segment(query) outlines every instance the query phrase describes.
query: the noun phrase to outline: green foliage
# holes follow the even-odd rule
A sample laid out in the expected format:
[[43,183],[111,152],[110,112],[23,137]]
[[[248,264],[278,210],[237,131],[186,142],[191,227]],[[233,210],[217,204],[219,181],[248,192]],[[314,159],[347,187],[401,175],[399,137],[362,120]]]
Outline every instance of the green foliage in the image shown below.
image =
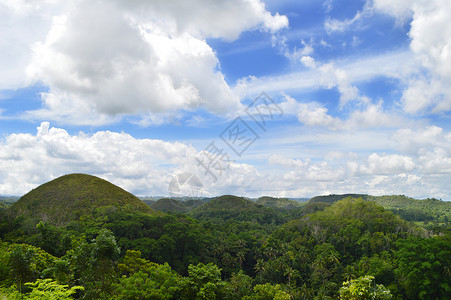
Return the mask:
[[299,208],[303,206],[304,205],[294,200],[292,200],[285,198],[276,198],[270,197],[264,196],[266,197],[261,197],[257,199],[256,204],[265,206],[266,207],[276,208],[289,209],[294,209]]
[[26,282],[33,281],[39,277],[44,276],[49,267],[53,266],[56,258],[39,248],[24,244],[19,245],[14,243],[10,248],[7,259],[11,270],[11,275],[21,292]]
[[170,198],[163,198],[158,200],[150,205],[151,208],[156,211],[171,212],[180,213],[187,212],[190,210],[186,207],[184,207],[183,203],[180,201],[175,200]]
[[310,203],[314,203],[318,202],[327,203],[331,204],[344,199],[347,198],[351,198],[358,199],[358,198],[366,200],[368,196],[369,195],[361,194],[342,194],[338,195],[332,194],[330,195],[320,196],[316,196],[312,198],[307,202]]
[[248,276],[241,269],[238,273],[234,273],[231,277],[229,281],[224,284],[223,290],[221,294],[223,299],[227,299],[234,300],[242,299],[244,296],[249,295],[252,290],[253,286],[253,281],[252,277]]
[[58,300],[73,299],[71,296],[79,290],[84,290],[83,286],[76,286],[69,288],[69,285],[61,285],[51,279],[39,279],[33,283],[26,283],[26,285],[32,289],[31,293],[24,298],[27,299],[33,300],[48,299],[53,299]]
[[209,202],[198,207],[192,210],[189,214],[195,218],[201,220],[217,220],[226,221],[230,219],[241,221],[254,221],[263,224],[269,224],[273,223],[278,224],[282,221],[279,215],[273,210],[258,204],[248,199],[229,195],[225,195],[214,199]]
[[339,293],[340,299],[347,300],[367,300],[372,299],[377,300],[392,299],[392,293],[382,285],[374,283],[374,276],[367,275],[353,280],[344,282],[342,287],[340,288]]
[[9,256],[9,261],[11,270],[11,274],[19,288],[19,291],[22,291],[23,286],[25,282],[30,281],[36,276],[31,266],[34,254],[36,253],[30,249],[25,251],[21,245],[15,245]]
[[139,271],[133,274],[129,277],[124,277],[120,279],[120,283],[115,285],[115,292],[117,295],[117,299],[172,299],[180,291],[179,282],[179,276],[173,271],[171,269],[168,264],[160,265],[156,265],[147,269],[147,272]]
[[221,279],[221,270],[215,265],[211,263],[207,264],[200,263],[196,265],[190,265],[188,268],[188,277],[185,277],[181,284],[183,288],[182,294],[184,298],[189,299],[219,299],[218,296],[224,284],[224,283]]
[[451,243],[447,240],[439,238],[420,239],[416,238],[405,239],[397,242],[399,249],[396,253],[398,267],[396,271],[400,279],[401,286],[405,289],[405,293],[409,299],[449,299],[451,296]]
[[179,292],[181,288],[179,285],[180,277],[167,263],[160,265],[141,258],[141,253],[138,251],[127,251],[122,263],[118,266],[121,271],[129,276],[123,276],[118,284],[115,284],[115,294],[117,294],[118,299],[171,299]]
[[66,300],[73,299],[72,295],[76,294],[78,290],[79,292],[85,289],[81,286],[74,286],[70,288],[68,285],[61,285],[51,279],[39,279],[34,282],[29,282],[25,284],[31,291],[27,294],[23,294],[16,290],[13,286],[9,288],[0,288],[0,299],[17,300],[21,299],[34,300],[50,299],[55,300]]
[[318,196],[314,197],[308,201],[307,205],[321,202],[331,204],[343,199],[350,197],[353,198],[361,198],[367,201],[372,201],[382,206],[386,209],[391,210],[396,214],[401,216],[404,220],[412,221],[431,222],[449,224],[451,221],[451,202],[447,201],[443,201],[432,198],[421,200],[414,199],[403,195],[371,196],[369,195],[351,194],[345,194],[341,195]]
[[265,284],[258,284],[253,288],[253,292],[251,295],[243,297],[243,300],[287,300],[291,299],[290,294],[285,291],[282,290],[281,286],[277,284],[275,285],[269,284],[271,283],[267,283]]
[[[403,219],[369,200],[347,198],[333,203],[311,202],[300,208],[293,209],[264,207],[248,199],[230,196],[216,198],[192,211],[191,215],[158,213],[148,214],[132,209],[104,206],[92,208],[90,212],[76,220],[57,226],[25,216],[15,219],[0,211],[0,285],[5,287],[0,292],[10,298],[28,295],[15,292],[14,284],[24,292],[31,292],[31,286],[25,283],[47,278],[50,285],[70,286],[82,286],[85,290],[77,290],[74,297],[86,299],[323,299],[336,299],[340,294],[340,286],[344,297],[355,291],[377,294],[385,290],[373,282],[385,285],[396,299],[448,299],[450,271],[449,262],[450,231],[442,230],[439,237],[428,238],[433,234]],[[375,277],[368,282],[367,274]],[[197,212],[199,220],[192,218]],[[187,208],[187,203],[177,202]],[[275,200],[263,198],[270,202]]]

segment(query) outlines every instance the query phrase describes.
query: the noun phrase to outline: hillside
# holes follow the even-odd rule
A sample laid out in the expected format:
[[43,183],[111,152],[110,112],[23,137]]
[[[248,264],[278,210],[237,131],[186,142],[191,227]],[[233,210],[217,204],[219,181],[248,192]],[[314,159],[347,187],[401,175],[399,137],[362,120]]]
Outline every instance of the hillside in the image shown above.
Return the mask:
[[292,200],[285,198],[277,198],[265,196],[264,196],[262,197],[261,197],[256,200],[256,204],[262,205],[266,207],[278,208],[287,209],[295,209],[300,207],[304,204],[302,204],[294,200]]
[[183,206],[183,203],[174,199],[168,198],[162,198],[155,202],[150,205],[150,207],[156,211],[171,212],[183,213],[188,211],[189,209]]
[[227,220],[232,219],[240,221],[255,221],[262,224],[273,223],[271,222],[279,223],[280,221],[276,213],[271,209],[257,204],[251,200],[241,197],[229,195],[225,195],[216,198],[192,210],[189,214],[196,219],[208,219]]
[[396,214],[409,221],[426,222],[434,221],[432,222],[446,223],[451,222],[451,202],[434,199],[429,199],[420,200],[401,195],[396,195],[374,196],[363,194],[345,194],[339,195],[316,196],[309,200],[306,206],[322,203],[322,206],[334,203],[348,197],[355,198],[361,198],[368,201],[373,201],[386,209],[390,210]]
[[333,203],[349,197],[354,198],[361,198],[365,200],[367,199],[368,195],[364,194],[340,194],[338,195],[334,194],[330,194],[332,195],[317,196],[313,197],[307,202],[310,203],[320,202],[332,204]]
[[96,208],[107,206],[123,207],[128,206],[143,212],[151,212],[150,208],[135,196],[115,185],[105,180],[94,176],[83,174],[70,174],[58,178],[44,184],[34,189],[19,199],[11,208],[12,213],[17,216],[24,216],[36,218],[55,224],[61,224],[69,221],[78,219],[82,215],[90,214]]
[[445,222],[443,223],[451,222],[451,202],[431,198],[420,200],[401,195],[392,195],[390,196],[368,196],[368,200],[374,201],[385,208],[391,210],[405,219],[411,221],[420,221],[427,222],[431,221],[438,222]]

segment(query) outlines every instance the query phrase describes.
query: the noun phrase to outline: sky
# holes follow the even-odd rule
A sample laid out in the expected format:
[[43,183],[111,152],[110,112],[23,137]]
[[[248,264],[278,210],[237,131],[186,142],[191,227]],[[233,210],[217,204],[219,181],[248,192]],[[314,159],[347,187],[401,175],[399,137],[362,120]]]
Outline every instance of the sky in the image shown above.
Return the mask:
[[375,195],[405,195],[421,199],[431,197],[451,201],[451,21],[451,1],[403,0],[317,1],[262,0],[194,1],[124,0],[0,0],[0,195],[22,195],[41,184],[65,174],[85,173],[101,177],[137,195],[187,195],[209,196],[232,194],[241,196],[308,197],[331,194],[360,193]]

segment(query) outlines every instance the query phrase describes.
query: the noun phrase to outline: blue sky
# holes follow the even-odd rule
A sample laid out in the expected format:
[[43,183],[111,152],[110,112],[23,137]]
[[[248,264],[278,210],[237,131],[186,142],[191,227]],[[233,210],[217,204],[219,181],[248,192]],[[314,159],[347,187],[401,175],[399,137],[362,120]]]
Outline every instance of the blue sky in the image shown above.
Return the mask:
[[[0,0],[0,195],[21,195],[40,184],[64,174],[82,172],[102,177],[138,195],[169,195],[169,183],[185,172],[197,176],[202,184],[202,195],[233,194],[247,196],[307,197],[333,193],[402,194],[419,198],[434,197],[451,201],[451,144],[450,121],[451,99],[451,47],[450,2],[442,0],[427,2],[418,0],[312,1],[206,1],[119,1],[56,0],[39,2]],[[180,193],[191,194],[191,187],[185,185]]]

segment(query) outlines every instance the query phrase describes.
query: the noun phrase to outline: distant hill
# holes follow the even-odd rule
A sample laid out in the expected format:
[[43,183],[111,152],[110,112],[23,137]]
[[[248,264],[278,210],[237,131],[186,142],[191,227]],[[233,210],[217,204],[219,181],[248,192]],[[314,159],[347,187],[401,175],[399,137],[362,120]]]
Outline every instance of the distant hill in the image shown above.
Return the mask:
[[80,216],[89,214],[96,208],[108,206],[123,207],[129,207],[147,213],[153,211],[148,206],[135,196],[119,187],[105,180],[94,176],[83,174],[70,174],[58,178],[44,184],[34,189],[19,199],[10,209],[13,214],[17,216],[25,216],[37,218],[47,221],[53,224],[63,224],[69,221],[78,219]]
[[355,198],[361,198],[368,201],[373,201],[385,208],[392,211],[396,214],[409,221],[426,222],[432,222],[447,223],[451,222],[451,202],[427,198],[429,199],[420,200],[402,195],[396,195],[374,196],[363,194],[343,194],[341,195],[337,195],[317,196],[310,199],[304,208],[310,207],[315,204],[316,205],[320,204],[322,208],[348,197]]
[[189,210],[188,208],[183,206],[183,203],[174,199],[168,198],[162,198],[155,202],[150,205],[151,208],[156,211],[171,212],[184,213],[188,211]]
[[12,196],[0,196],[0,202],[7,202],[11,203],[15,202],[20,199],[20,197]]
[[342,195],[330,194],[332,195],[317,196],[313,197],[307,202],[310,203],[320,202],[332,204],[333,203],[349,197],[354,198],[362,198],[363,200],[367,200],[368,196],[369,195],[363,194],[340,194]]
[[151,205],[157,201],[158,200],[143,200],[141,197],[140,200],[144,202],[144,203],[150,207]]
[[261,197],[256,200],[256,204],[262,205],[266,207],[278,208],[287,209],[295,209],[300,207],[304,204],[302,204],[294,200],[292,200],[285,198],[277,198],[266,196],[262,196],[264,197]]
[[273,223],[278,223],[281,221],[275,212],[271,209],[257,204],[252,200],[231,195],[225,195],[216,198],[192,210],[189,214],[198,219],[205,219],[214,220],[212,219],[225,220],[232,219],[242,221],[255,221],[262,224]]
[[430,221],[442,223],[447,223],[451,222],[451,201],[444,201],[432,198],[420,200],[401,195],[392,195],[390,196],[368,196],[367,200],[370,200],[375,202],[387,209],[391,210],[396,214],[400,215],[403,218],[410,221],[419,221],[428,222]]
[[15,202],[19,199],[19,197],[5,196],[0,196],[0,209],[5,209],[11,206]]

